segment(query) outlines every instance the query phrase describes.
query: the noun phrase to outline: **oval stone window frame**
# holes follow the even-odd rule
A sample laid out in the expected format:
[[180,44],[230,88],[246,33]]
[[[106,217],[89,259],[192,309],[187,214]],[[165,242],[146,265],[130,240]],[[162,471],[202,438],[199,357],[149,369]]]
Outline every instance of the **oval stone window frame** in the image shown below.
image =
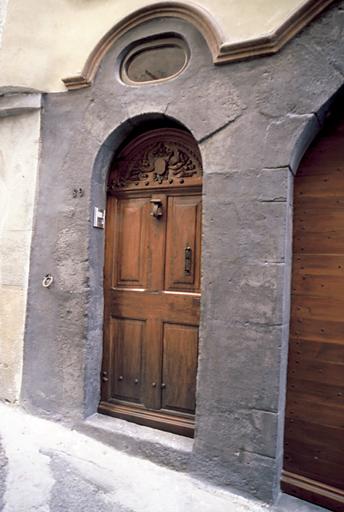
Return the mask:
[[[120,67],[120,77],[123,82],[129,85],[139,86],[164,82],[173,79],[179,75],[184,71],[188,64],[190,56],[190,51],[184,39],[176,35],[167,35],[155,38],[151,40],[135,44],[128,52],[125,56]],[[137,80],[133,79],[133,75],[130,68],[133,64],[136,58],[140,59],[143,54],[160,50],[165,48],[167,49],[176,48],[179,52],[183,52],[184,56],[183,63],[177,67],[177,69],[172,73],[162,77],[155,78],[153,74],[146,80]],[[150,71],[147,68],[147,76]],[[140,63],[138,64],[142,64],[142,58]]]

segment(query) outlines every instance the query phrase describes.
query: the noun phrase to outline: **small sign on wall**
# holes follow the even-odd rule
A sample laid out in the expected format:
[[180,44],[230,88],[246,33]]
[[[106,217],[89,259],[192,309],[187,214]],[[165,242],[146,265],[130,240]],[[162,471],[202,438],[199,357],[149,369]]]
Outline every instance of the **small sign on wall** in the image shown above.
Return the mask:
[[104,229],[105,223],[105,210],[97,207],[94,207],[93,226],[93,227],[101,229]]

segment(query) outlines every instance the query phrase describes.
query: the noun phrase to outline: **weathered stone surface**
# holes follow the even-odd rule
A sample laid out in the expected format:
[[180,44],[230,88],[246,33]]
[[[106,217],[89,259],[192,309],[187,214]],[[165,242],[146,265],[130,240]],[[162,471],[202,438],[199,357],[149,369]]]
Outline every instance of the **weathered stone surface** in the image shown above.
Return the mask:
[[[315,50],[321,58],[322,62],[326,61],[328,66],[330,66],[334,69],[343,77],[344,75],[344,56],[342,51],[338,42],[343,40],[344,28],[344,9],[343,2],[338,2],[338,9],[328,9],[323,14],[318,22],[313,22],[308,29],[309,37]],[[326,77],[325,72],[322,77]],[[317,84],[312,83],[313,87]],[[326,37],[323,36],[325,32]]]
[[[200,478],[211,479],[219,485],[227,486],[231,489],[239,489],[251,495],[258,497],[263,500],[271,501],[271,486],[268,482],[272,481],[276,472],[275,461],[276,460],[243,450],[234,452],[222,444],[222,449],[217,442],[216,446],[205,443],[204,445],[201,440],[197,445],[197,454],[193,460],[191,468],[192,474]],[[220,432],[218,437],[221,439]],[[259,472],[259,478],[256,476]]]
[[179,471],[186,471],[188,467],[192,450],[193,443],[192,439],[128,422],[120,419],[110,417],[100,414],[96,414],[76,426],[79,430],[114,448],[125,452],[133,456],[147,459],[157,464]]
[[[110,502],[108,504],[102,495],[106,493],[106,489],[101,489],[99,485],[86,479],[75,470],[64,458],[55,455],[51,457],[50,467],[54,475],[55,483],[52,489],[49,504],[49,510],[52,512],[73,512],[80,509],[84,512],[94,512],[98,510],[104,512],[133,512],[132,510]],[[66,487],[66,476],[68,479],[68,484]]]
[[224,81],[220,73],[214,73],[209,75],[208,69],[204,69],[200,74],[199,81],[205,85],[201,89],[196,83],[192,87],[187,86],[182,89],[178,97],[173,102],[169,102],[167,107],[166,114],[176,118],[187,126],[190,124],[190,105],[194,104],[198,104],[197,124],[192,132],[197,140],[201,140],[207,138],[213,133],[234,122],[242,113],[246,107],[242,102],[239,92],[235,88],[228,80]]
[[[213,172],[224,173],[238,170],[288,167],[292,166],[295,171],[303,154],[311,140],[320,128],[315,114],[308,114],[298,115],[289,113],[279,118],[269,118],[256,111],[251,110],[244,113],[235,123],[231,123],[209,140],[205,141],[201,146],[205,170],[209,169]],[[250,150],[246,147],[249,141]]]
[[168,512],[199,512],[201,506],[202,512],[261,512],[268,510],[267,506],[252,499],[246,499],[236,495],[223,488],[219,488],[191,477],[184,473],[176,472],[122,452],[82,434],[51,422],[30,416],[17,409],[0,405],[0,432],[8,461],[2,512],[32,512],[48,510],[52,512],[74,512],[78,510],[84,510],[88,512],[159,512],[163,511]]
[[[271,411],[277,411],[279,390],[275,383],[279,373],[278,362],[279,364],[280,345],[283,327],[268,326],[252,323],[241,324],[234,322],[211,322],[208,318],[203,326],[200,347],[197,410],[200,415],[199,421],[207,428],[207,419],[209,408],[214,409],[233,411],[239,408],[253,408]],[[207,343],[209,339],[214,340],[210,348]],[[215,374],[216,376],[216,394],[214,388]],[[240,444],[241,439],[232,438]],[[244,345],[246,350],[241,350]],[[227,432],[231,432],[230,427]]]
[[[235,399],[233,399],[233,409],[209,405],[204,413],[208,412],[208,418],[206,428],[207,445],[217,447],[219,433],[221,433],[222,444],[224,453],[230,454],[238,456],[238,453],[247,452],[265,457],[269,457],[274,458],[276,451],[276,432],[277,414],[271,411],[255,409],[241,409],[239,404],[235,404]],[[225,429],[228,423],[232,424],[232,429],[230,433]],[[199,432],[202,439],[202,432]],[[240,438],[240,442],[236,441]]]
[[[210,443],[206,450],[211,456],[208,460],[199,458],[193,469],[200,479],[156,465],[151,462],[117,450],[106,442],[99,442],[84,434],[42,419],[29,416],[19,409],[0,404],[0,511],[5,512],[34,512],[38,511],[61,512],[74,512],[81,510],[88,512],[193,512],[300,512],[312,512],[324,510],[291,497],[281,496],[276,507],[241,497],[231,492],[228,488],[241,473],[234,471],[245,465],[245,481],[251,493],[256,493],[254,474],[263,472],[267,484],[272,476],[273,460],[254,453],[250,444],[243,444],[239,450],[232,453],[230,449],[219,452],[216,444]],[[145,443],[156,438],[165,438],[163,442],[171,448],[184,448],[193,441],[143,427],[144,433],[140,433]],[[267,430],[264,442],[267,447],[270,423],[265,414],[254,410],[251,416],[245,411],[241,411],[253,430],[263,427]],[[214,486],[202,480],[209,470],[221,486]],[[130,424],[131,434],[137,433],[142,427]],[[104,422],[110,424],[110,418],[104,418]],[[223,478],[226,470],[227,478]],[[265,491],[269,488],[264,485]]]
[[[265,61],[256,74],[260,71],[261,77],[258,81],[255,90],[255,100],[258,111],[269,118],[279,118],[285,115],[302,115],[317,112],[324,102],[340,88],[343,82],[343,77],[340,71],[331,62],[326,51],[323,51],[323,45],[315,46],[313,38],[300,35],[290,44],[285,47],[276,59]],[[327,40],[327,34],[331,31],[326,28],[326,17],[321,17],[314,25],[318,25],[318,29]]]

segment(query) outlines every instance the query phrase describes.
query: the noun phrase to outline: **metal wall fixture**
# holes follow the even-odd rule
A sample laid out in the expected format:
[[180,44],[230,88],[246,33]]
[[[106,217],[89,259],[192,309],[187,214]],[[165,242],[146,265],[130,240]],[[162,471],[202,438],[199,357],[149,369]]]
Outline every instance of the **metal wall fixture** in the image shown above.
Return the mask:
[[52,284],[54,280],[53,276],[50,274],[46,274],[43,279],[42,282],[42,286],[45,288],[49,288]]
[[97,207],[94,207],[93,214],[93,227],[101,229],[104,229],[105,225],[105,217],[106,213],[105,210]]
[[120,76],[122,81],[130,85],[138,85],[149,84],[153,82],[160,82],[171,79],[179,75],[186,67],[188,63],[190,55],[190,51],[184,39],[176,35],[166,34],[153,39],[139,42],[128,51],[121,64],[120,71]]

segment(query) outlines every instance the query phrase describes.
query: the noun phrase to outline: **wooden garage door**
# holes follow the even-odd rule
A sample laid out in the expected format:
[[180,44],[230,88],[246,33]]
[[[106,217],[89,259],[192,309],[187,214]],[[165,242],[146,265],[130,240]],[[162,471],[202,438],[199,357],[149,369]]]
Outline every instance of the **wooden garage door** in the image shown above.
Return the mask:
[[282,487],[284,491],[336,511],[344,511],[344,288],[344,121],[333,121],[314,143],[305,156],[295,180],[294,195],[294,214],[292,295],[284,453],[284,469],[282,479]]

